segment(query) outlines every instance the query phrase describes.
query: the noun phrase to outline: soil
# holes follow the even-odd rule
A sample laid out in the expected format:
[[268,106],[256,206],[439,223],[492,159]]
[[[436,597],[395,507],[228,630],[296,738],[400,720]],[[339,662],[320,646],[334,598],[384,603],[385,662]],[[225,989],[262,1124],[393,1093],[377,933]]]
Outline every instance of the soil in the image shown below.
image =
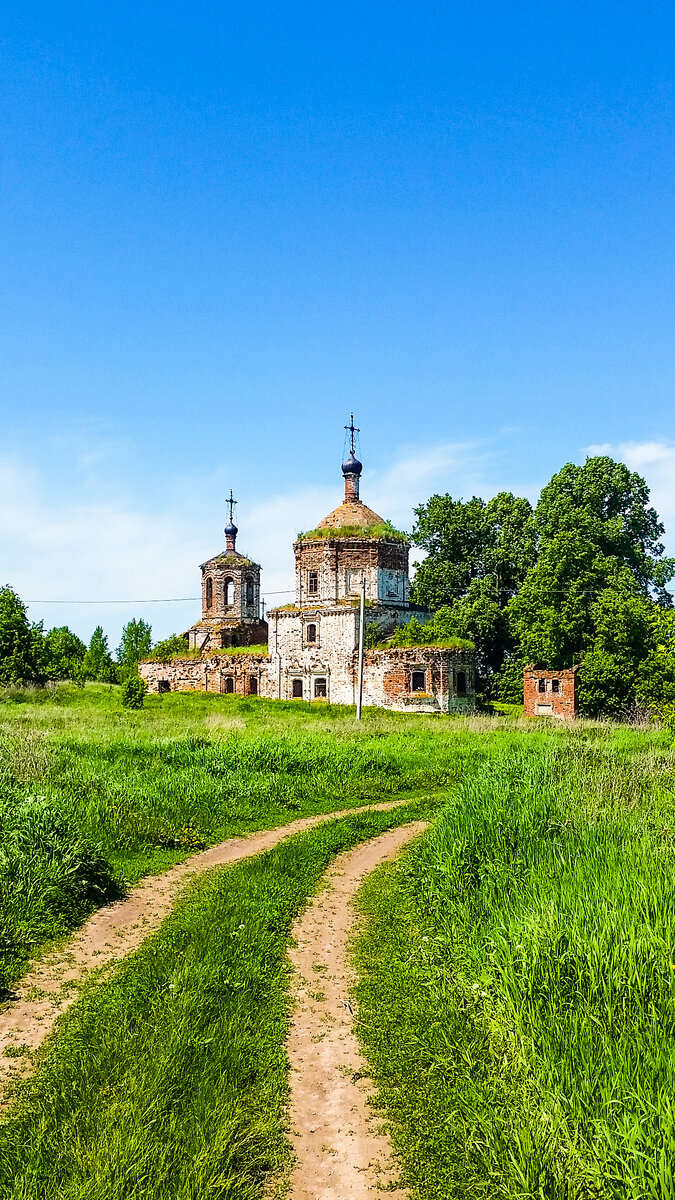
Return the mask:
[[190,858],[160,875],[148,877],[130,891],[124,900],[97,910],[62,948],[41,958],[19,982],[0,1012],[0,1107],[7,1104],[8,1085],[18,1078],[29,1074],[32,1068],[31,1055],[47,1038],[59,1016],[76,1001],[83,985],[96,972],[103,976],[122,959],[137,949],[147,936],[156,930],[171,910],[180,892],[193,875],[216,867],[229,865],[242,859],[271,849],[283,840],[318,824],[366,810],[382,811],[405,804],[406,799],[299,819],[283,826],[242,837],[232,838]]
[[427,827],[421,821],[387,832],[338,857],[324,879],[326,884],[294,927],[290,955],[294,970],[293,995],[295,1005],[287,1045],[290,1068],[289,1132],[296,1160],[290,1183],[290,1200],[364,1200],[384,1191],[393,1200],[404,1200],[408,1193],[401,1186],[389,1139],[380,1127],[382,1119],[368,1102],[374,1092],[354,1031],[356,1016],[351,992],[356,978],[348,960],[348,944],[356,915],[350,903],[365,876]]

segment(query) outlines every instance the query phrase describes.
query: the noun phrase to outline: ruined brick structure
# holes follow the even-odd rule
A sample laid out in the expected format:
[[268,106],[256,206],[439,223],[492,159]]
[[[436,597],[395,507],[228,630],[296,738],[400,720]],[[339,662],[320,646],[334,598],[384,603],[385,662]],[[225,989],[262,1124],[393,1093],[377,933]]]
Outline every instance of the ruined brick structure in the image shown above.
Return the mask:
[[574,719],[577,715],[576,674],[578,667],[551,671],[528,667],[524,671],[524,714],[528,716],[543,716],[564,719]]
[[[353,705],[357,698],[360,594],[365,581],[366,623],[378,626],[378,638],[383,639],[414,616],[423,623],[432,615],[410,602],[409,541],[360,500],[359,488],[362,465],[354,454],[352,421],[352,449],[342,466],[345,500],[310,533],[299,536],[294,546],[296,575],[295,603],[269,611],[266,629],[267,656],[215,654],[215,650],[262,641],[258,607],[260,567],[235,552],[236,528],[230,519],[226,552],[203,564],[203,620],[189,631],[190,645],[201,650],[201,658],[161,664],[145,662],[139,668],[151,691],[204,690],[281,699],[323,700]],[[474,651],[421,646],[367,650],[364,660],[363,704],[405,711],[443,713],[472,711],[476,704]]]
[[267,625],[260,617],[260,566],[236,549],[237,528],[233,520],[234,499],[230,492],[229,507],[229,521],[225,528],[226,549],[201,565],[202,581],[202,620],[187,632],[189,648],[205,652],[220,648],[267,644]]

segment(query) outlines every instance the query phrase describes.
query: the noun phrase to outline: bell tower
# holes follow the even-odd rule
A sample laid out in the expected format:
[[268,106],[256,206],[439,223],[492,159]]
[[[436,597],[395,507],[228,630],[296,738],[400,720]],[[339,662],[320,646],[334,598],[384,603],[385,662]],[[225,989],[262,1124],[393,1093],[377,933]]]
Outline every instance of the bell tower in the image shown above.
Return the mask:
[[228,518],[225,528],[225,549],[201,565],[202,583],[202,618],[200,623],[189,631],[189,645],[203,649],[223,648],[267,643],[267,625],[260,617],[260,565],[237,549],[238,528],[234,521],[234,510],[237,503],[231,490],[227,500]]

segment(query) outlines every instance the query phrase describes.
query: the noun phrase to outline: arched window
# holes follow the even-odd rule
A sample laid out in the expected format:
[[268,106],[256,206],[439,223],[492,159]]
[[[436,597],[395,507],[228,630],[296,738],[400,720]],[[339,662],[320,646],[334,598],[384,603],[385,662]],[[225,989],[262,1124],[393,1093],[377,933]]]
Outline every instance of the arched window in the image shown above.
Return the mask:
[[250,607],[254,605],[254,583],[251,578],[247,578],[246,583],[246,605]]
[[424,671],[412,671],[412,692],[421,691],[419,692],[425,691],[425,684],[426,680]]
[[225,685],[224,690],[226,694],[233,694],[234,690],[234,681],[232,676],[228,676],[225,680]]
[[309,643],[315,643],[317,639],[317,627],[315,623],[311,623],[306,626],[306,641]]
[[297,678],[292,681],[292,697],[302,699],[303,695],[303,684],[302,679]]
[[315,678],[314,693],[315,698],[325,699],[327,695],[327,681],[325,677]]
[[213,583],[210,577],[206,581],[206,604],[207,608],[211,608],[213,601]]
[[458,695],[462,695],[466,694],[466,675],[464,671],[458,671],[457,676],[457,691]]
[[254,676],[249,676],[249,694],[257,697],[258,691],[258,679]]
[[234,580],[231,578],[227,578],[224,582],[224,602],[225,606],[229,606],[234,603],[235,593],[235,589]]

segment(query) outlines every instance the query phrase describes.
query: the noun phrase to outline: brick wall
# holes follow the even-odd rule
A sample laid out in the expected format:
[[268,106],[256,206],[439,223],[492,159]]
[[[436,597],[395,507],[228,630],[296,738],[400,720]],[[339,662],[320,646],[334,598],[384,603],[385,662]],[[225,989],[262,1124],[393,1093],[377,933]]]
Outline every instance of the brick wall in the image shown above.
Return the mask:
[[[365,573],[367,598],[375,602],[381,598],[382,572],[395,572],[402,578],[402,584],[398,602],[403,603],[409,599],[408,562],[409,552],[407,543],[370,538],[322,538],[310,541],[297,541],[294,547],[296,570],[296,603],[300,606],[315,603],[333,606],[359,590]],[[317,571],[319,592],[309,593],[309,571]],[[352,573],[352,578],[348,586],[347,573]]]
[[[524,714],[530,716],[548,716],[563,719],[574,719],[577,715],[576,678],[576,668],[553,671],[526,668],[524,672]],[[540,691],[540,683],[543,683],[544,691]],[[557,680],[558,690],[553,689]]]
[[268,656],[243,655],[204,655],[198,659],[179,659],[164,663],[147,661],[139,663],[139,672],[148,684],[148,690],[152,695],[164,690],[175,691],[203,691],[221,693],[227,692],[227,680],[232,679],[232,690],[235,695],[251,695],[251,676],[258,681],[258,694],[262,696],[274,696],[274,691],[270,684],[270,661]]

